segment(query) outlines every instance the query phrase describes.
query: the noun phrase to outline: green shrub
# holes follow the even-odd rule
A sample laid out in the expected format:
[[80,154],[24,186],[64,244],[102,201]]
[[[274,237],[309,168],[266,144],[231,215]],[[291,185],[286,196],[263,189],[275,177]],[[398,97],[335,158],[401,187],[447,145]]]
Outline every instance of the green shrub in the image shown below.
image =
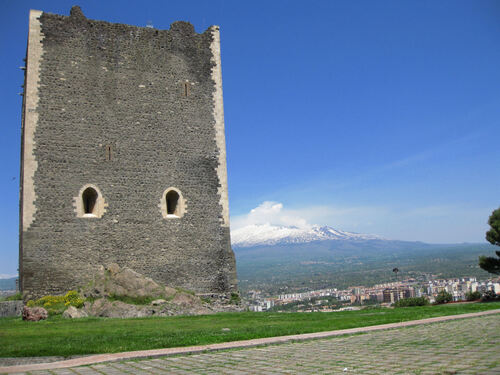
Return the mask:
[[481,299],[482,295],[481,292],[477,291],[473,292],[467,292],[465,295],[467,301],[472,301]]
[[210,304],[213,302],[212,298],[205,296],[200,296],[201,301],[205,303]]
[[20,292],[17,293],[6,297],[0,298],[0,301],[11,301],[22,300],[22,293]]
[[396,307],[405,307],[420,306],[424,306],[429,305],[429,301],[426,297],[422,296],[423,297],[415,297],[402,299],[398,301],[393,305]]
[[495,293],[495,292],[490,290],[484,293],[481,298],[481,301],[485,302],[489,302],[493,301],[500,300],[500,296]]
[[447,303],[453,301],[453,296],[448,292],[444,290],[441,290],[436,297],[435,302],[437,304],[442,304]]
[[232,292],[230,298],[230,303],[232,304],[236,304],[236,305],[240,304],[241,300],[239,293]]
[[182,288],[176,288],[177,292],[181,292],[182,294],[182,292],[188,294],[195,295],[195,292],[194,291]]

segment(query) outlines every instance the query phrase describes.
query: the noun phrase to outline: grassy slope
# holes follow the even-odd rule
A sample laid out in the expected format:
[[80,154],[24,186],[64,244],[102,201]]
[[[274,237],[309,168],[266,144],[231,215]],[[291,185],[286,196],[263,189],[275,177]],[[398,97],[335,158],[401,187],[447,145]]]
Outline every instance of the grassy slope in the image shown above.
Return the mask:
[[[206,344],[237,340],[350,328],[472,312],[500,308],[500,303],[484,303],[480,304],[452,304],[448,305],[394,309],[380,309],[326,313],[228,313],[212,315],[157,318],[116,319],[90,318],[74,320],[65,320],[61,318],[54,318],[36,323],[23,321],[18,318],[0,318],[0,357],[68,355],[114,352]],[[229,332],[223,332],[221,328],[230,328]]]

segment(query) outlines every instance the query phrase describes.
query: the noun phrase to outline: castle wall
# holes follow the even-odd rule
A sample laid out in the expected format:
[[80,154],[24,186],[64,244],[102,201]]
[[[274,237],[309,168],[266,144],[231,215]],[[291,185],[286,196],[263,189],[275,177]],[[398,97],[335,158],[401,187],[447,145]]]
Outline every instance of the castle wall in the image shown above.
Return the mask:
[[[86,283],[99,265],[115,262],[133,269],[163,283],[204,293],[222,293],[237,290],[234,255],[230,247],[223,109],[218,27],[213,26],[199,35],[189,23],[175,22],[168,31],[89,20],[75,7],[69,17],[32,11],[30,19],[23,126],[20,257],[21,288],[28,297],[61,293]],[[81,193],[87,185],[99,192],[98,216],[82,215]],[[165,190],[173,186],[182,194],[182,218],[165,214]]]

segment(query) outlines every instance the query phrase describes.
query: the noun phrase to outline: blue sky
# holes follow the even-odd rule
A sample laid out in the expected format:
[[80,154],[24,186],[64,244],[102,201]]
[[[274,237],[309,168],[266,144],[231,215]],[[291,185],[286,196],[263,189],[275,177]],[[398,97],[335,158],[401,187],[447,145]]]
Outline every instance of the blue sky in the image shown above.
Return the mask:
[[[188,20],[201,32],[214,23],[221,26],[222,62],[231,217],[235,223],[244,221],[250,210],[274,202],[282,204],[282,212],[313,224],[326,224],[344,230],[377,234],[387,238],[433,242],[483,242],[489,214],[500,205],[500,68],[500,1],[247,1],[130,1],[78,1],[88,18],[145,26],[150,20],[156,28],[167,28],[174,20]],[[22,71],[18,69],[25,54],[29,8],[68,15],[73,1],[3,1],[0,24],[2,133],[0,151],[2,159],[0,192],[3,198],[3,213],[0,217],[0,274],[16,274],[18,245],[18,201],[21,99]],[[263,215],[262,222],[274,220]]]

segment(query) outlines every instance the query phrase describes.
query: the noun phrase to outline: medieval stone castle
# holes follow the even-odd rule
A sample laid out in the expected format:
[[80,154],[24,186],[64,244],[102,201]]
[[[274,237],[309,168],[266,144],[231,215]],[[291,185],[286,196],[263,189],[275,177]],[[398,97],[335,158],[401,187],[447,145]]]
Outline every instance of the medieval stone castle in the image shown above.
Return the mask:
[[20,231],[20,285],[26,298],[62,293],[87,283],[99,265],[114,263],[131,268],[162,283],[203,293],[225,293],[237,290],[235,260],[230,244],[228,199],[221,73],[219,27],[213,26],[200,34],[187,22],[175,22],[166,30],[89,20],[78,7],[73,7],[69,17],[31,10],[27,53],[22,123]]

